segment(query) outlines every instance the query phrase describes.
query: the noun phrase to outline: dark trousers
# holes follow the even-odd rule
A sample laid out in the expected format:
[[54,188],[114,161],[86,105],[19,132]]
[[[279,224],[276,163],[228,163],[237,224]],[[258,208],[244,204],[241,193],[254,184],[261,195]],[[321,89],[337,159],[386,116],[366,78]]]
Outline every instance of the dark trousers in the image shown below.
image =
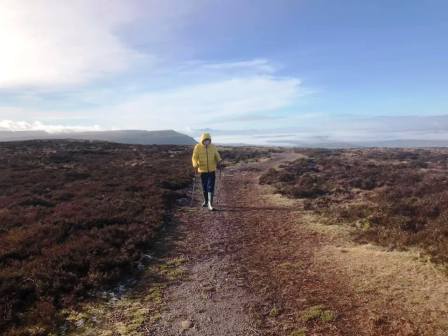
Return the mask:
[[215,172],[207,172],[203,173],[200,173],[203,191],[204,193],[209,192],[214,192],[215,182]]

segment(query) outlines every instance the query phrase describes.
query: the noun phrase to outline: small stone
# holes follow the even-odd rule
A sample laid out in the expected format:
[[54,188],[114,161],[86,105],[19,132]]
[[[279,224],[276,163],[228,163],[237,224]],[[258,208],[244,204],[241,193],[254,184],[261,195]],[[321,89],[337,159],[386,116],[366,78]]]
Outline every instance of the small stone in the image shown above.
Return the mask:
[[192,322],[189,320],[183,320],[181,323],[181,329],[184,330],[190,329],[192,326]]
[[84,320],[82,319],[79,320],[75,322],[76,327],[81,328],[84,326]]

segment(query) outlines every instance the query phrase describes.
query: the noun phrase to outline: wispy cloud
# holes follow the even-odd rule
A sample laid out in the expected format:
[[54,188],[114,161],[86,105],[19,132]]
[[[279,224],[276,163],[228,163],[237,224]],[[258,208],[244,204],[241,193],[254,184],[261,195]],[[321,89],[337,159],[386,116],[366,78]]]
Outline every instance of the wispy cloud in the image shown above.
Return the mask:
[[263,73],[273,73],[278,69],[272,63],[265,59],[255,59],[247,61],[240,61],[220,63],[199,63],[204,69],[211,70],[216,70],[223,71],[221,70],[230,71],[248,71]]
[[187,125],[191,127],[202,124],[212,126],[220,122],[223,117],[229,121],[239,122],[242,117],[248,114],[262,113],[289,106],[301,95],[301,83],[298,79],[290,78],[279,78],[268,76],[252,76],[226,79],[210,82],[178,87],[174,89],[144,94],[116,107],[116,117],[121,117],[125,119],[131,116],[141,124],[149,128],[160,127],[165,128],[170,125],[176,128],[182,127]]
[[76,101],[89,102],[79,111],[63,107],[50,109],[44,107],[41,111],[32,102],[46,101],[41,94],[26,102],[30,108],[0,107],[0,112],[4,119],[19,120],[37,120],[54,124],[53,120],[65,119],[74,123],[76,119],[85,120],[90,119],[105,127],[112,128],[177,129],[183,131],[188,128],[213,127],[220,127],[224,124],[231,125],[263,120],[275,120],[281,116],[272,114],[276,111],[290,107],[305,95],[310,94],[310,90],[304,87],[300,79],[293,77],[286,77],[277,75],[275,66],[266,60],[255,59],[237,62],[221,63],[188,62],[178,65],[175,71],[168,69],[160,70],[159,76],[152,80],[158,83],[170,82],[167,87],[127,90],[123,96],[123,89],[98,91],[83,90],[61,96],[49,95],[47,100],[55,101],[60,100],[69,106],[71,94]]
[[214,60],[203,60],[192,55],[173,58],[163,53],[168,49],[171,54],[182,39],[181,27],[193,22],[190,13],[206,7],[204,0],[184,2],[173,0],[132,0],[124,2],[117,0],[100,0],[96,1],[78,0],[63,2],[56,0],[39,0],[31,2],[23,0],[1,0],[0,5],[0,20],[4,29],[0,29],[0,41],[2,48],[0,55],[0,120],[20,120],[15,124],[7,123],[12,129],[34,129],[56,124],[55,129],[63,129],[60,120],[72,124],[80,120],[89,120],[106,128],[184,129],[247,122],[254,118],[261,121],[274,118],[268,113],[292,106],[296,100],[307,93],[299,77],[278,75],[279,65],[263,57]]
[[98,131],[102,130],[100,126],[96,125],[92,126],[74,126],[54,125],[46,124],[39,121],[30,122],[24,121],[0,120],[0,131],[45,131],[49,133],[79,132],[86,131]]

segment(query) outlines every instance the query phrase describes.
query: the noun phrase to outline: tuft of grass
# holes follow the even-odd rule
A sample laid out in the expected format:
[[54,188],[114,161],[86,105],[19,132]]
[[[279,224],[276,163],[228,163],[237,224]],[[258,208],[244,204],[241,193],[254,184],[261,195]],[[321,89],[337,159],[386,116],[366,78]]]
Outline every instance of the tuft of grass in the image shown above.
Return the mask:
[[355,225],[357,228],[365,231],[370,229],[372,226],[368,218],[364,218],[357,220],[355,223]]
[[170,259],[166,262],[166,265],[174,267],[178,267],[182,265],[187,261],[186,258],[182,257],[178,257]]
[[181,278],[186,274],[185,270],[181,269],[180,266],[186,262],[186,259],[182,257],[178,257],[169,260],[159,266],[159,272],[170,280],[176,280]]
[[306,336],[306,330],[304,329],[299,329],[297,330],[296,330],[290,333],[289,336]]
[[321,305],[317,305],[308,308],[301,313],[301,320],[305,322],[307,322],[315,320],[319,320],[323,322],[330,322],[334,320],[336,316],[334,312],[325,308],[325,306]]
[[147,294],[145,298],[149,301],[157,304],[161,304],[162,302],[162,289],[166,286],[160,285],[156,285],[150,289],[148,294]]
[[279,309],[274,305],[270,311],[269,316],[272,318],[277,317],[280,313]]
[[336,317],[334,312],[330,310],[325,310],[321,313],[320,318],[322,322],[331,322],[335,320],[335,316]]

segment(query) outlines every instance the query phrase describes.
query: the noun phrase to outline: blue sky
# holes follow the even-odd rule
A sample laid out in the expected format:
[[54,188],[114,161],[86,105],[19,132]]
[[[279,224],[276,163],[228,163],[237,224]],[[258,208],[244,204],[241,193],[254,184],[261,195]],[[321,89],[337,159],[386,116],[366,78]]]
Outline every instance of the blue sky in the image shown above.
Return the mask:
[[397,138],[448,139],[448,128],[439,116],[448,115],[448,3],[444,1],[359,1],[285,0],[233,1],[201,0],[185,1],[165,0],[97,1],[75,0],[64,2],[53,0],[2,0],[0,4],[0,44],[0,129],[44,129],[52,131],[100,129],[174,129],[197,137],[203,128],[211,129],[219,142],[247,142],[267,144],[280,138],[304,141],[348,141]]

